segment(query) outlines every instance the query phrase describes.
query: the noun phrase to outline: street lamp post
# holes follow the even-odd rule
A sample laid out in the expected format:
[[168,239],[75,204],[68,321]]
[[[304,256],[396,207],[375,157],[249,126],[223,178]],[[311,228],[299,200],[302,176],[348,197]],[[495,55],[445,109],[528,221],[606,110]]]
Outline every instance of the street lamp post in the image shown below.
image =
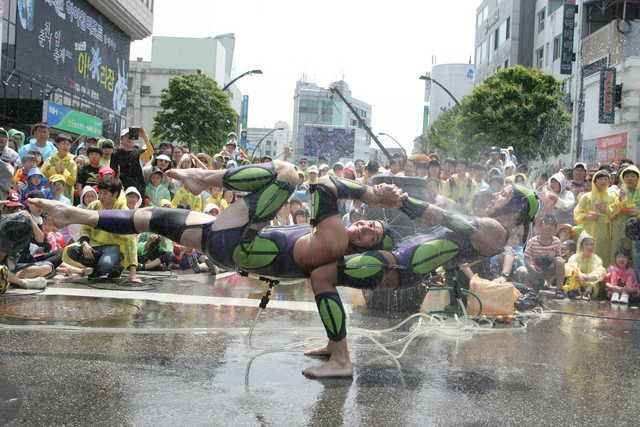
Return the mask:
[[379,136],[385,136],[393,140],[403,152],[405,157],[407,157],[407,155],[406,151],[402,145],[400,144],[398,140],[391,135],[383,132],[378,133]]
[[265,139],[269,136],[276,131],[284,130],[286,128],[282,127],[278,127],[271,130],[267,133],[259,140],[250,157],[253,161],[254,157],[254,156],[258,148]]
[[436,80],[427,75],[423,75],[418,78],[421,80],[429,81],[434,83],[446,92],[453,100],[456,104],[458,106],[461,104],[458,100],[446,87]]
[[225,91],[234,83],[238,80],[247,75],[254,74],[263,74],[262,70],[258,69],[254,69],[256,70],[250,70],[241,74],[233,79],[228,83],[224,86],[222,90]]

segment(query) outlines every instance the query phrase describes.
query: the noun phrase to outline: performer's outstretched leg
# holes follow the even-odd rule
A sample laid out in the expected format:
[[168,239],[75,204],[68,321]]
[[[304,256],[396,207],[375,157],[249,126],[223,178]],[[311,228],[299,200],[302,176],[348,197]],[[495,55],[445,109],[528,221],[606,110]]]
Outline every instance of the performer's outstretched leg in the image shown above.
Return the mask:
[[[271,164],[250,165],[228,170],[215,171],[192,169],[174,171],[169,175],[181,180],[190,191],[198,193],[207,188],[220,185],[240,191],[250,191],[251,194],[238,203],[234,204],[219,216],[214,226],[215,230],[237,227],[248,225],[255,229],[262,228],[288,198],[299,179],[294,166],[285,162],[275,161]],[[127,210],[116,210],[94,211],[67,206],[54,201],[30,198],[29,202],[42,208],[54,221],[57,226],[62,228],[70,224],[82,224],[117,234],[132,234],[150,231],[164,236],[180,244],[202,250],[202,227],[213,223],[211,216],[201,213],[179,209],[161,208],[144,208],[133,211]]]

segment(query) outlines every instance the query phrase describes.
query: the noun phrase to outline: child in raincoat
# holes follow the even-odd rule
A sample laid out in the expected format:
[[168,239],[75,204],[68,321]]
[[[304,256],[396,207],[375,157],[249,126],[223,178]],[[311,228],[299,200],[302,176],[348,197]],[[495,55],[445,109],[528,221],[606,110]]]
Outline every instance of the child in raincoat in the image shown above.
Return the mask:
[[159,167],[154,167],[151,173],[150,178],[145,190],[145,194],[151,206],[159,206],[161,199],[171,199],[171,195],[167,187],[163,182],[165,175],[163,171]]
[[567,279],[563,289],[570,298],[576,296],[581,296],[587,299],[595,298],[599,296],[601,289],[601,284],[606,272],[601,259],[594,251],[595,241],[587,232],[583,232],[578,239],[577,250],[576,254],[571,256],[565,266],[565,276]]
[[[633,249],[631,241],[625,236],[624,229],[626,223],[629,219],[640,215],[640,189],[638,189],[638,184],[640,176],[640,170],[634,165],[630,165],[621,172],[621,180],[620,187],[613,195],[614,202],[612,206],[611,240],[610,259],[615,260],[614,256],[621,249],[629,251]],[[636,260],[638,255],[636,252],[635,256]]]
[[50,190],[45,188],[46,182],[47,184],[47,179],[38,167],[33,167],[28,173],[27,181],[27,185],[20,191],[20,197],[22,202],[25,203],[28,194],[32,192],[37,190],[42,191],[47,199],[53,199],[52,194]]
[[630,258],[627,252],[620,250],[615,256],[615,263],[608,268],[605,283],[607,293],[612,303],[628,304],[630,297],[638,294],[639,286],[635,271],[630,265]]
[[[182,205],[189,205],[193,211],[202,212],[202,198],[189,192],[184,186],[181,186],[176,192],[172,200],[172,205],[175,207]],[[179,164],[179,169],[191,168],[195,167],[195,163],[189,154],[184,154],[181,158]]]
[[611,236],[611,221],[612,209],[615,200],[607,191],[611,181],[609,173],[603,170],[599,170],[594,175],[592,179],[592,191],[583,194],[574,210],[574,216],[576,224],[582,225],[584,229],[593,239],[595,243],[596,252],[604,265],[608,267],[610,260]]
[[563,223],[572,222],[573,212],[575,205],[575,198],[572,192],[566,189],[566,181],[562,173],[558,172],[549,178],[545,187],[542,191],[538,192],[538,197],[542,203],[542,207],[537,216],[537,220],[534,229],[535,235],[540,234],[541,228],[540,220],[547,214],[552,214],[557,219],[558,223]]
[[13,149],[17,151],[19,151],[24,145],[24,144],[26,137],[25,133],[16,129],[9,129],[8,134],[10,139],[13,144]]

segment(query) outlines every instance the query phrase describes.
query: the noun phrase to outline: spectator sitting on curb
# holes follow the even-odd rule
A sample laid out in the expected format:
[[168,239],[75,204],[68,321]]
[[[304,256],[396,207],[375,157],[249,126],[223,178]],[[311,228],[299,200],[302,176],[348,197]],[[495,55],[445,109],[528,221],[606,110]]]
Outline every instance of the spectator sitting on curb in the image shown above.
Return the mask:
[[615,264],[609,266],[605,280],[605,285],[607,293],[610,299],[611,303],[615,303],[628,304],[631,297],[637,296],[640,285],[638,283],[635,271],[630,265],[630,256],[625,250],[619,250],[615,255]]
[[567,279],[563,288],[569,298],[573,298],[577,297],[589,300],[592,298],[598,298],[600,293],[600,282],[604,278],[606,271],[603,266],[601,258],[595,253],[595,240],[584,230],[578,240],[576,254],[570,257],[568,262],[565,265],[565,276]]
[[543,288],[546,282],[548,286],[555,284],[558,288],[562,286],[564,282],[564,269],[565,263],[561,256],[560,246],[561,242],[559,238],[554,235],[557,225],[557,221],[553,215],[545,215],[541,221],[540,234],[533,237],[528,241],[525,247],[525,265],[516,270],[517,281],[525,283],[530,287],[537,290]]

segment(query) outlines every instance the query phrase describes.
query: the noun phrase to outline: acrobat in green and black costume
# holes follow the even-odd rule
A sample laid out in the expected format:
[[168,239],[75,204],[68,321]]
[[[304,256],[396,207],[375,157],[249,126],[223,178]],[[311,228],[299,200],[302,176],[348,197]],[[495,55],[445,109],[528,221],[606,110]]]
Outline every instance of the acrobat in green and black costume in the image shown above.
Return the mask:
[[[201,225],[186,225],[189,210],[152,207],[149,230],[179,243],[185,230],[192,228],[202,228],[202,247],[214,263],[227,270],[246,271],[262,276],[281,278],[307,278],[310,274],[294,261],[294,247],[299,238],[312,232],[312,225],[306,225],[260,228],[268,223],[288,199],[295,189],[291,184],[278,180],[272,164],[242,166],[228,170],[223,176],[224,188],[250,193],[236,203],[245,203],[249,214],[246,222],[242,225],[224,229],[214,229],[215,220]],[[319,313],[330,339],[341,340],[345,333],[345,317],[343,305],[338,294],[329,292],[315,295]],[[134,211],[124,210],[100,211],[96,228],[119,234],[137,234],[133,219]],[[337,198],[331,190],[322,185],[317,185],[312,189],[313,203],[313,224],[317,225],[325,219],[338,213]],[[366,192],[366,186],[334,177],[333,182],[340,198],[360,198]],[[392,248],[387,238],[387,249]]]
[[[415,286],[423,281],[425,276],[440,266],[455,266],[476,259],[480,256],[478,252],[471,244],[470,236],[479,231],[477,218],[446,212],[443,217],[442,224],[423,234],[415,235],[397,243],[390,252],[394,260],[390,261],[381,250],[377,250],[346,256],[338,266],[338,285],[369,289],[376,288],[381,285],[387,271],[398,270],[398,287]],[[519,224],[531,224],[534,220],[539,208],[539,202],[534,192],[524,187],[514,185],[513,198],[503,207],[493,214],[497,216],[513,213],[519,214]],[[428,203],[410,197],[404,201],[401,210],[412,219],[419,218],[428,207]],[[504,236],[508,236],[508,230],[505,230]]]

